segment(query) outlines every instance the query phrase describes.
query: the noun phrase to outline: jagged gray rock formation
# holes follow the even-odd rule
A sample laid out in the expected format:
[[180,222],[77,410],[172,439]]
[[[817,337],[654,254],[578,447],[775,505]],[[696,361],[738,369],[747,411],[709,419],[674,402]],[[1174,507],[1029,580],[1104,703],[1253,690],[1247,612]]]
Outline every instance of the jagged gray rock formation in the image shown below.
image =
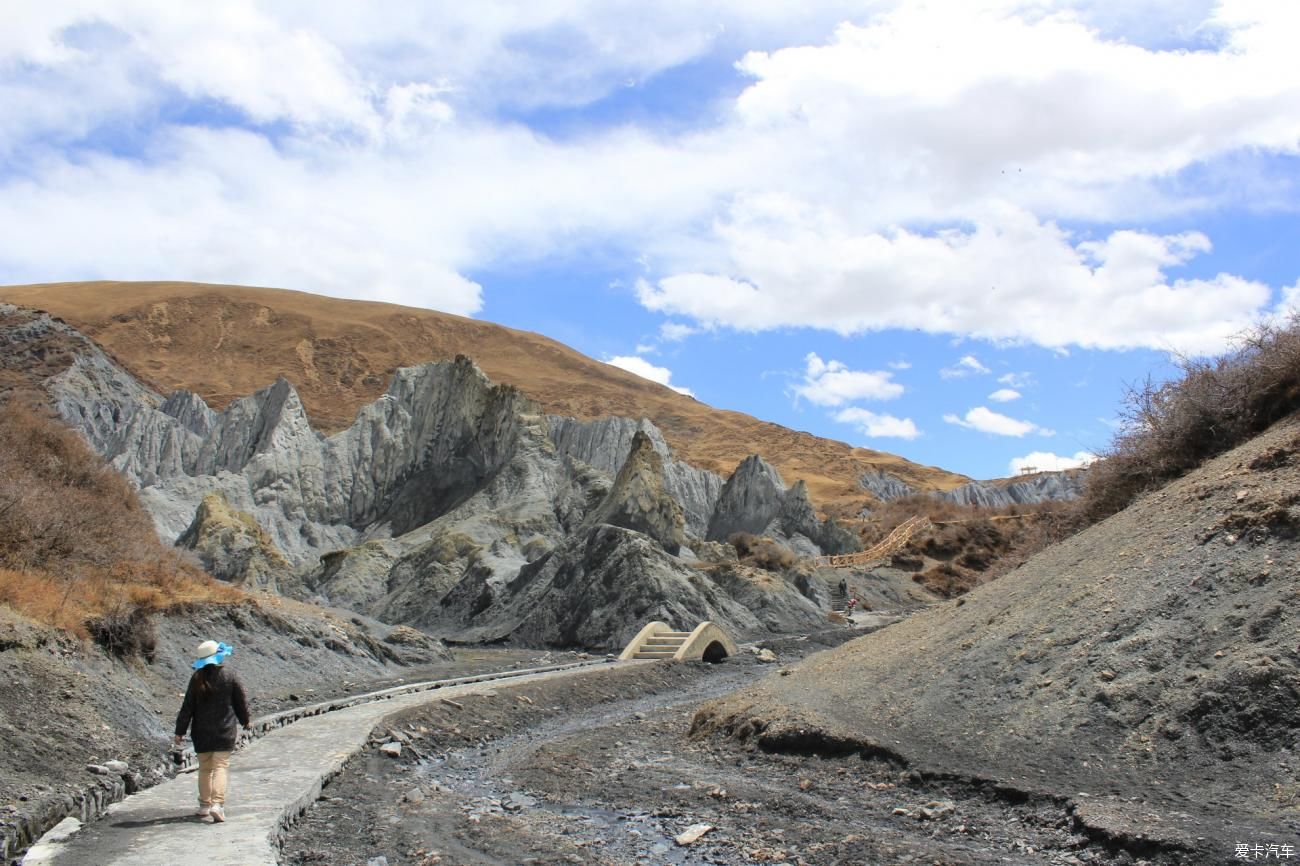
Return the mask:
[[[1082,494],[1083,478],[1080,470],[1068,470],[1060,472],[1045,472],[1024,478],[987,481],[972,481],[952,490],[930,494],[936,497],[963,505],[1000,508],[1015,504],[1032,504],[1073,499]],[[859,482],[863,489],[882,502],[914,495],[917,491],[901,480],[882,469],[860,475]]]
[[752,455],[741,462],[723,487],[706,535],[708,540],[725,541],[735,533],[744,532],[759,535],[764,533],[781,512],[784,503],[785,485],[777,470],[757,455]]
[[810,539],[816,539],[821,535],[822,524],[818,519],[808,493],[806,483],[802,480],[798,480],[784,492],[776,519],[779,523],[782,531],[788,535],[801,534]]
[[455,638],[466,641],[490,641],[508,637],[560,647],[581,646],[609,649],[622,648],[648,620],[664,621],[674,628],[687,630],[709,619],[736,635],[748,635],[813,627],[824,621],[824,613],[781,577],[764,586],[734,576],[737,584],[732,589],[669,554],[644,534],[609,525],[599,525],[524,568],[507,584],[461,582],[443,601],[452,619],[469,624]]
[[611,417],[590,421],[582,421],[562,416],[548,416],[551,437],[559,453],[574,458],[611,475],[618,472],[628,457],[635,434],[644,433],[663,460],[667,491],[682,505],[686,520],[686,531],[697,539],[705,536],[723,485],[722,479],[716,474],[673,459],[671,451],[658,428],[648,420]]
[[670,554],[677,555],[685,542],[683,510],[681,506],[666,490],[664,462],[645,431],[637,431],[630,451],[609,492],[587,519],[588,524],[608,524],[634,530],[650,536]]
[[293,591],[293,572],[288,563],[272,543],[266,533],[250,515],[232,508],[221,492],[214,492],[204,498],[191,524],[177,540],[176,545],[195,552],[203,566],[213,576],[240,585],[245,589],[278,592]]
[[904,481],[882,469],[876,469],[870,472],[866,472],[859,476],[859,485],[882,503],[912,495],[917,491]]
[[1021,479],[994,482],[986,481],[973,481],[953,490],[934,494],[939,498],[969,506],[1004,507],[1014,504],[1034,504],[1050,501],[1062,501],[1074,499],[1083,494],[1084,470],[1068,470],[1057,472],[1044,472]]
[[463,501],[424,524],[390,538],[379,536],[383,527],[368,527],[369,542],[326,558],[318,569],[307,577],[307,586],[335,603],[345,600],[349,605],[389,622],[418,623],[445,633],[455,633],[461,625],[444,617],[440,599],[462,582],[498,586],[514,577],[522,567],[542,556],[571,536],[610,487],[607,477],[558,458],[539,416],[528,414],[516,428],[513,452],[506,464]]
[[[745,461],[724,498],[719,477],[674,460],[653,424],[623,419],[584,422],[544,417],[517,389],[493,385],[468,358],[399,370],[384,397],[360,410],[352,426],[328,438],[312,429],[295,388],[283,379],[218,411],[183,390],[163,400],[74,330],[45,316],[40,327],[65,330],[76,356],[43,384],[62,416],[138,487],[163,539],[183,538],[216,574],[353,609],[388,622],[414,624],[455,639],[510,637],[534,642],[615,646],[653,615],[691,625],[688,617],[713,618],[741,634],[777,629],[784,615],[791,630],[821,617],[807,600],[764,604],[762,620],[690,561],[712,523],[750,527],[812,555],[824,534],[802,484],[787,491],[778,474],[760,459]],[[266,575],[281,555],[289,574]],[[799,593],[778,578],[780,592]]]
[[235,509],[251,513],[293,565],[313,564],[322,553],[360,543],[363,529],[383,535],[399,534],[425,524],[461,503],[500,471],[513,453],[528,402],[513,388],[492,385],[469,359],[399,370],[384,397],[362,409],[352,427],[328,439],[313,431],[296,391],[285,379],[214,414],[197,396],[182,392],[160,402],[105,358],[83,358],[49,383],[63,416],[81,429],[93,446],[138,485],[164,539],[175,539],[186,528],[204,495],[219,490]]
[[774,521],[765,528],[765,533],[783,539],[799,556],[817,556],[822,552],[820,543],[823,533],[823,525],[817,518],[804,481],[800,480],[783,492],[779,511]]
[[831,522],[818,521],[805,484],[801,479],[788,489],[777,470],[758,455],[751,455],[742,462],[724,486],[708,530],[707,538],[711,541],[725,541],[738,532],[769,536],[788,547],[801,556],[816,556],[825,551],[838,553],[861,549],[856,536]]

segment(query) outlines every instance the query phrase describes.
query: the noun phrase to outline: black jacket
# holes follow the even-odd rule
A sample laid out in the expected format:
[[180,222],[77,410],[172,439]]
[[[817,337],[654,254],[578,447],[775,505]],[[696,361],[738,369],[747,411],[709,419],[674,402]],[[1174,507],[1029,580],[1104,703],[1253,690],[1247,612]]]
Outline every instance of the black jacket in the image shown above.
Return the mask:
[[192,738],[196,752],[233,751],[238,737],[238,724],[248,727],[250,720],[245,691],[236,674],[222,666],[209,666],[195,671],[189,682],[181,710],[177,717],[175,734],[183,737],[193,721]]

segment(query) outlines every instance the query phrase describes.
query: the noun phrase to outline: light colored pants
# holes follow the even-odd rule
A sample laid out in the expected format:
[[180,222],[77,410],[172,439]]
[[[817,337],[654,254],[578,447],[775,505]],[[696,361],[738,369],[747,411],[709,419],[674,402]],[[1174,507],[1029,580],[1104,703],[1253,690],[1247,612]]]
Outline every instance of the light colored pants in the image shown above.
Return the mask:
[[198,777],[199,801],[201,806],[224,805],[226,797],[227,775],[231,751],[215,751],[211,752],[198,753],[199,764]]

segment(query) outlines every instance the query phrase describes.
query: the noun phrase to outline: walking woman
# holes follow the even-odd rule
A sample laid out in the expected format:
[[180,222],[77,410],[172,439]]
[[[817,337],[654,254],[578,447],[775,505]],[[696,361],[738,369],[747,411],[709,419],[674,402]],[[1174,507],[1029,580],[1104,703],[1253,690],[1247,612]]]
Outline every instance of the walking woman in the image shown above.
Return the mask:
[[248,729],[250,722],[245,691],[237,675],[222,664],[233,652],[233,646],[209,640],[198,645],[194,667],[176,723],[174,743],[179,747],[192,722],[192,740],[199,760],[198,783],[199,807],[197,815],[212,823],[224,822],[229,757],[236,744],[239,724]]

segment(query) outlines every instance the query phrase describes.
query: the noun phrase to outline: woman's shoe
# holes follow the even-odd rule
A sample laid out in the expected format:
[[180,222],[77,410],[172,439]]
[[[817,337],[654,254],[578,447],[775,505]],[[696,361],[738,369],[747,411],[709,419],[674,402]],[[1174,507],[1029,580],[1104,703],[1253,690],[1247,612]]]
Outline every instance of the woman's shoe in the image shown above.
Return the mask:
[[208,816],[208,820],[212,823],[221,823],[225,821],[224,809],[222,805],[216,804],[211,807]]
[[201,817],[206,817],[210,814],[211,806],[201,804],[197,811],[195,813],[196,816]]

